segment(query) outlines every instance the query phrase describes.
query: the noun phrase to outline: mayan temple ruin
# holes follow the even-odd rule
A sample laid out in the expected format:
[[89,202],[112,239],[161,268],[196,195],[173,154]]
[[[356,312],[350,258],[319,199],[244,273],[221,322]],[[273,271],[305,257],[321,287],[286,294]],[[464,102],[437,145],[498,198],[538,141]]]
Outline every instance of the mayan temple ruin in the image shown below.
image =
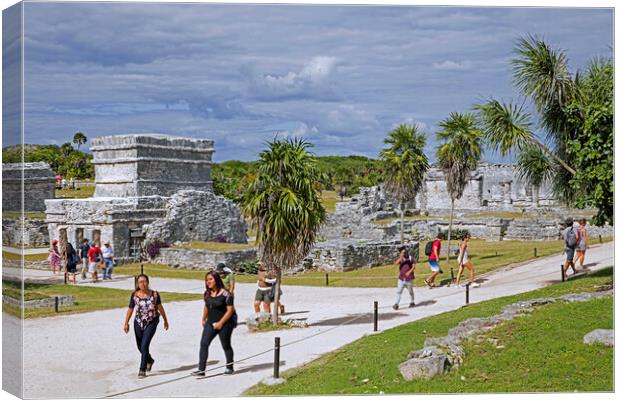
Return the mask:
[[213,193],[211,175],[213,141],[156,134],[130,134],[93,138],[91,149],[94,157],[96,189],[93,197],[84,199],[53,199],[45,201],[50,240],[57,239],[62,243],[79,243],[83,238],[102,243],[110,240],[118,260],[139,258],[143,242],[150,239],[170,243],[177,241],[202,240],[206,241],[218,239],[238,243],[247,243],[246,225],[237,206],[230,201]]

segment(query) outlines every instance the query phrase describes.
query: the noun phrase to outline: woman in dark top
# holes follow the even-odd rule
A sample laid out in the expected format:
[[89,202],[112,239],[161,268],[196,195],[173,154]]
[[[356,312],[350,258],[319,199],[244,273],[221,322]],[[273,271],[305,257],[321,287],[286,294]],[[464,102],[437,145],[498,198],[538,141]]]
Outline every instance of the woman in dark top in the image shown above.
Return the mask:
[[79,261],[79,258],[76,251],[71,244],[68,242],[62,255],[65,261],[65,271],[67,282],[69,279],[69,274],[73,274],[73,284],[76,285],[76,279],[77,265]]
[[204,294],[204,303],[202,319],[203,330],[200,345],[199,360],[198,369],[191,374],[197,376],[205,376],[205,372],[208,355],[208,349],[213,339],[218,335],[226,356],[226,367],[224,374],[233,374],[233,350],[231,344],[231,336],[234,328],[236,327],[237,317],[234,307],[233,297],[225,288],[220,276],[216,273],[212,271],[205,275],[205,282],[206,290]]
[[158,292],[149,288],[149,279],[147,275],[142,274],[137,277],[137,288],[132,294],[130,300],[124,323],[124,330],[127,334],[129,330],[129,320],[135,308],[134,330],[137,346],[141,354],[141,360],[138,378],[142,378],[146,377],[146,372],[151,370],[154,361],[149,352],[150,343],[156,331],[157,326],[159,322],[159,314],[163,317],[165,331],[169,328],[167,316],[161,302],[161,298]]

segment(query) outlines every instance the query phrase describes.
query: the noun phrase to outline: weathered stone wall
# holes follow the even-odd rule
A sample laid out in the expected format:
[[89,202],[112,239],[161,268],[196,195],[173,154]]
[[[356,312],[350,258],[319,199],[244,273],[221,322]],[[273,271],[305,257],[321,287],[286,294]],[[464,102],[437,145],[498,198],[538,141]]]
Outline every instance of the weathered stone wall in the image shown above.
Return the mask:
[[[398,249],[401,245],[398,240],[391,241],[373,242],[354,240],[332,240],[327,242],[319,243],[312,249],[309,255],[303,263],[304,269],[312,268],[322,271],[347,271],[356,269],[383,265],[392,264],[399,254]],[[417,255],[419,251],[419,244],[416,242],[409,242],[404,245],[408,247],[410,254]]]
[[220,263],[224,263],[228,266],[233,268],[242,263],[255,261],[258,257],[255,249],[242,250],[225,252],[217,252],[206,250],[175,248],[163,248],[153,262],[160,264],[165,264],[173,267],[206,270],[213,269]]
[[177,241],[186,242],[194,240],[201,241],[212,241],[221,238],[231,243],[247,243],[247,226],[238,207],[231,201],[215,194],[211,191],[207,192],[197,191],[180,191],[169,198],[166,203],[166,215],[145,227],[146,240],[157,240],[172,243]]
[[3,202],[3,211],[22,211],[22,190],[23,188],[24,201],[23,206],[25,212],[41,212],[45,210],[44,199],[53,199],[55,196],[55,174],[46,163],[39,162],[37,163],[9,163],[3,164],[2,178]]
[[36,247],[42,247],[49,246],[50,242],[49,236],[48,225],[44,219],[5,219],[2,220],[2,241],[3,245],[12,246],[20,246],[22,245]]
[[[46,298],[47,299],[30,300],[22,302],[20,299],[15,299],[9,296],[3,295],[2,298],[3,303],[19,308],[32,309],[47,308],[51,308],[55,307],[55,301],[56,301],[54,297]],[[63,295],[58,297],[59,307],[74,306],[74,297],[71,295]]]
[[213,141],[156,134],[132,134],[100,137],[92,140],[93,163],[95,167],[96,183],[95,197],[123,197],[156,195],[169,196],[180,190],[201,190],[206,191],[212,189],[211,172]]

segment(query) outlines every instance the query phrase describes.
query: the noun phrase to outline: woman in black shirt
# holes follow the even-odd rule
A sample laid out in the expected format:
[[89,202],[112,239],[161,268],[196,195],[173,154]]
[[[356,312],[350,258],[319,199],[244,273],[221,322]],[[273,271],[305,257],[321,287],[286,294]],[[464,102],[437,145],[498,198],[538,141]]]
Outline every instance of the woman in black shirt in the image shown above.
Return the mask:
[[206,290],[204,293],[204,303],[202,319],[203,330],[200,345],[199,360],[198,369],[191,373],[196,376],[205,376],[205,372],[208,355],[208,349],[213,339],[218,335],[226,356],[226,367],[224,374],[233,374],[233,350],[231,344],[231,337],[233,330],[236,326],[237,318],[233,303],[233,297],[225,288],[220,276],[216,273],[212,271],[205,275],[205,282]]

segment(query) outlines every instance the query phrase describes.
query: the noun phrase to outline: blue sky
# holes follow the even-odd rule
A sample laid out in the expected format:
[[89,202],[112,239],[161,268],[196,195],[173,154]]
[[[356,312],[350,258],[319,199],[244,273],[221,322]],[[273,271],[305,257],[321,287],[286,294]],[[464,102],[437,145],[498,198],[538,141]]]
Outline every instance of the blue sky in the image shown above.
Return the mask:
[[[428,134],[428,153],[434,153],[436,125],[453,111],[468,111],[472,105],[491,96],[507,100],[520,98],[511,83],[510,62],[516,38],[528,34],[542,35],[552,45],[566,49],[572,71],[583,68],[593,56],[611,56],[613,45],[613,13],[611,9],[399,7],[377,6],[284,6],[189,4],[25,3],[25,142],[60,143],[68,141],[78,129],[90,137],[135,132],[154,132],[215,139],[216,161],[231,159],[252,160],[274,134],[302,136],[315,145],[316,154],[359,154],[376,157],[386,133],[400,123],[419,123]],[[496,155],[488,153],[487,160],[502,161]]]

